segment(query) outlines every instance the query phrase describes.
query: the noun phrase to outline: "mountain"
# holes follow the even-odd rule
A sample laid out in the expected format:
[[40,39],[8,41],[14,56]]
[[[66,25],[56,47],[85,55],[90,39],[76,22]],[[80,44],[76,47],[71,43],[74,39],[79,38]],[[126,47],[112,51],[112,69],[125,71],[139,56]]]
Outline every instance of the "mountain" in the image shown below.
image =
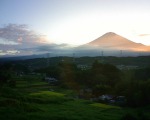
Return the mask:
[[150,52],[150,46],[147,46],[140,43],[136,43],[127,39],[128,38],[125,38],[117,34],[112,32],[109,32],[96,39],[86,44],[82,45],[78,47],[77,46],[76,52],[77,50],[79,54],[79,51],[84,51],[85,53],[85,51],[89,52],[94,53],[94,51],[104,51],[108,53],[109,51],[109,55],[111,55],[115,53],[115,51],[117,55],[118,53],[118,51],[126,51],[126,53],[131,53],[131,52],[135,54],[135,53],[137,54],[138,52],[138,55],[141,51],[143,53],[147,52],[146,53]]
[[137,51],[149,51],[150,49],[150,47],[147,46],[140,43],[136,43],[125,38],[112,32],[109,32],[107,33],[93,41],[85,45],[93,47],[106,48],[111,49],[122,50]]

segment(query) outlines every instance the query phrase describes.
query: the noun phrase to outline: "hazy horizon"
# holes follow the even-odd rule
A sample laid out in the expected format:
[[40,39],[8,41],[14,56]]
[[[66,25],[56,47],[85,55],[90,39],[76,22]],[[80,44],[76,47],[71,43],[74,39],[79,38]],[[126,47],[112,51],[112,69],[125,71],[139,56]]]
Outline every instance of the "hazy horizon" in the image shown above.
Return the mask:
[[116,0],[111,1],[107,0],[20,0],[0,0],[0,13],[2,17],[0,21],[0,56],[9,55],[27,55],[41,53],[45,50],[44,45],[50,51],[64,50],[72,47],[88,43],[96,39],[104,34],[108,32],[114,32],[134,42],[139,43],[150,46],[150,23],[149,25],[150,17],[150,11],[149,4],[150,6],[150,1],[146,0],[139,1],[139,0],[122,1]]

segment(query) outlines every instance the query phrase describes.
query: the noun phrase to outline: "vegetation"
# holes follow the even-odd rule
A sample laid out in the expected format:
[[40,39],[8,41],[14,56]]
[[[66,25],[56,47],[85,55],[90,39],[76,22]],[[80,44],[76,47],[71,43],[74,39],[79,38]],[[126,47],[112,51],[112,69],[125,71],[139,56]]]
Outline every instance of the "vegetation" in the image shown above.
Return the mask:
[[[98,119],[107,120],[150,120],[150,93],[149,95],[150,87],[150,67],[144,67],[137,69],[127,69],[119,70],[116,66],[96,60],[90,65],[83,69],[76,64],[78,63],[70,62],[71,58],[68,59],[60,62],[51,66],[47,66],[38,68],[32,68],[26,65],[16,64],[11,64],[7,63],[1,65],[0,74],[0,119],[11,120],[13,119],[18,120],[22,119],[25,120],[38,120],[49,119],[56,120],[60,119],[65,120],[80,120],[84,119],[89,120],[100,120]],[[116,103],[111,103],[107,101],[102,101],[98,99],[102,95],[113,95],[115,100],[119,96],[125,96],[124,102],[120,101]],[[44,79],[46,77],[53,77],[57,79],[58,83],[56,86],[48,84]]]
[[[29,91],[19,92],[19,89],[5,88],[3,88],[0,101],[0,119],[10,120],[14,119],[17,120],[21,119],[28,120],[34,120],[52,119],[56,120],[61,119],[69,119],[80,120],[84,119],[91,120],[97,120],[101,119],[106,120],[118,120],[123,119],[127,117],[134,117],[138,120],[139,112],[141,109],[144,114],[140,116],[144,116],[147,120],[149,113],[148,108],[136,109],[127,108],[123,108],[115,106],[107,105],[99,103],[94,103],[86,100],[74,99],[68,96],[67,96],[63,93],[58,93],[57,91],[53,92],[49,91],[41,91],[31,92]],[[31,87],[32,91],[35,91],[33,87]]]

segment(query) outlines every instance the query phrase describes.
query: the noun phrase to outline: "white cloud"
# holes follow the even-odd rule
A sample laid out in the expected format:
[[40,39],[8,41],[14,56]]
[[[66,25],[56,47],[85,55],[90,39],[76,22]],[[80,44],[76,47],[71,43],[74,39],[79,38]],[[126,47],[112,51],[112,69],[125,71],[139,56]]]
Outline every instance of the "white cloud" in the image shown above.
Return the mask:
[[17,44],[29,44],[27,45],[33,44],[31,45],[36,44],[34,45],[39,44],[43,42],[46,41],[46,38],[43,37],[43,35],[38,34],[35,32],[29,29],[28,26],[23,24],[23,25],[14,24],[10,24],[5,26],[1,28],[0,29],[0,44],[12,44],[10,45]]
[[20,53],[20,51],[16,50],[0,50],[0,56],[7,55],[16,55]]

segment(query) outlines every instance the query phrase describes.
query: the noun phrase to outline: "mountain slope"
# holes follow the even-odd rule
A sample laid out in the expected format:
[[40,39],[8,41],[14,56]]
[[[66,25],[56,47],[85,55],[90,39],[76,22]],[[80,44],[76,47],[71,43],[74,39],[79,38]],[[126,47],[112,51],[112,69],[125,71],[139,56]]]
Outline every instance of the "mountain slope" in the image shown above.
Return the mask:
[[107,33],[93,41],[83,46],[94,48],[110,49],[121,50],[137,51],[149,51],[150,49],[150,47],[144,45],[140,43],[136,43],[129,40],[123,37],[112,32],[109,32]]

